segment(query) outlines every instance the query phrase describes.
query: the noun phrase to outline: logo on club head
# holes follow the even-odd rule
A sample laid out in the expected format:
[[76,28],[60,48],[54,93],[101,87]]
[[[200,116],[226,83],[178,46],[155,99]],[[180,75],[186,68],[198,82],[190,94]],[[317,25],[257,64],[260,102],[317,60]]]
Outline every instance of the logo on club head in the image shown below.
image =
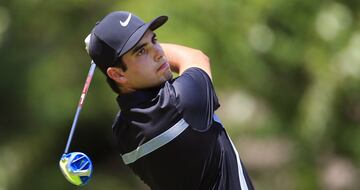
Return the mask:
[[126,27],[128,25],[131,18],[131,14],[130,12],[126,20],[125,21],[121,21],[120,19],[120,25],[124,27]]

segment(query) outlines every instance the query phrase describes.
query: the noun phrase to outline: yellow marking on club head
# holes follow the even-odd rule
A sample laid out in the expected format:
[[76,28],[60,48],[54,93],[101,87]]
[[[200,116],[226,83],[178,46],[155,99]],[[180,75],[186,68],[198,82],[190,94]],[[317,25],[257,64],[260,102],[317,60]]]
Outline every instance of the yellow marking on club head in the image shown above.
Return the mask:
[[79,176],[73,175],[70,173],[72,172],[67,169],[68,161],[68,159],[64,158],[63,158],[59,161],[59,165],[62,172],[66,179],[71,183],[78,186],[82,185],[82,182]]

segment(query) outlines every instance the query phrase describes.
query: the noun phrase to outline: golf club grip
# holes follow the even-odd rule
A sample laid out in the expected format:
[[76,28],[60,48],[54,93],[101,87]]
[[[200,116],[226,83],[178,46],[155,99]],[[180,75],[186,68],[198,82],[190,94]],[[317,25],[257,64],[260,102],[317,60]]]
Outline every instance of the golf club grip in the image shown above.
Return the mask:
[[83,90],[82,89],[82,93],[80,99],[75,115],[72,125],[71,129],[66,146],[64,153],[66,154],[68,151],[71,143],[78,119],[79,115],[81,111],[82,107],[84,101],[89,87],[92,80],[93,75],[96,67],[96,65],[92,60],[91,65]]

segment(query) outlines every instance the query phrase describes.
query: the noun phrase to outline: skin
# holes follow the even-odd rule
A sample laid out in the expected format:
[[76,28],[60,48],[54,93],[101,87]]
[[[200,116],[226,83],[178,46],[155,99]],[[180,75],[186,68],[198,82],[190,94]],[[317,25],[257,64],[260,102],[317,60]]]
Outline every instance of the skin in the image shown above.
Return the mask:
[[153,31],[148,30],[140,41],[128,52],[122,56],[123,63],[127,66],[127,70],[125,71],[118,67],[108,67],[107,72],[108,76],[116,82],[122,93],[130,93],[140,89],[144,89],[161,85],[168,80],[172,79],[172,71],[181,75],[185,70],[191,67],[198,67],[202,69],[211,77],[210,61],[207,56],[198,50],[174,44],[160,44],[157,40],[156,35]]
[[192,67],[196,67],[200,68],[207,73],[211,80],[212,77],[211,72],[210,61],[209,59],[202,51],[195,49],[179,45],[166,43],[163,43],[161,44],[170,63],[172,71],[179,74],[180,75],[187,69]]

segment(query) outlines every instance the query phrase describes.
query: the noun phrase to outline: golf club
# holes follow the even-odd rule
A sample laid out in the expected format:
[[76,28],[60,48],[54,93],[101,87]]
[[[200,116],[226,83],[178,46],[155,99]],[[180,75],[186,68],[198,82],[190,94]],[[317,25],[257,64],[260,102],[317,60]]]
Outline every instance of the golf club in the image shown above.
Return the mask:
[[[60,169],[67,180],[71,183],[78,186],[87,184],[86,183],[90,180],[92,173],[93,168],[92,163],[89,157],[85,154],[81,152],[74,152],[68,153],[69,149],[74,133],[79,116],[89,87],[96,67],[96,64],[91,60],[91,66],[89,71],[87,77],[85,84],[83,88],[75,115],[65,149],[63,154],[59,162]],[[86,48],[87,52],[88,50],[89,42],[90,38],[89,34],[85,40]]]

